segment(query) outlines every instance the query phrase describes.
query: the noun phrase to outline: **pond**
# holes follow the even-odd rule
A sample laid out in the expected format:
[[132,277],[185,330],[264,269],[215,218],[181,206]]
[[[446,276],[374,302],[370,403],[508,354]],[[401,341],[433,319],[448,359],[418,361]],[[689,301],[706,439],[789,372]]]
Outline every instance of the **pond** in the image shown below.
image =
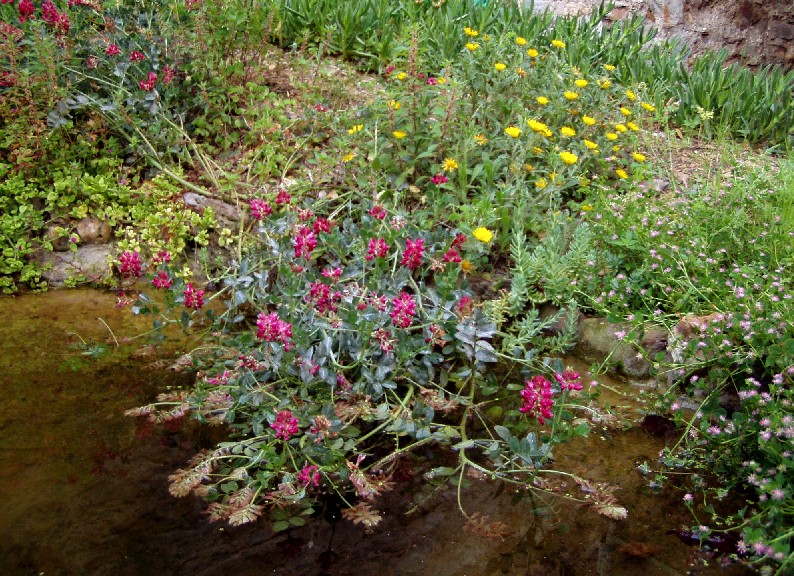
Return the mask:
[[[588,439],[557,450],[557,465],[592,480],[619,485],[616,497],[630,511],[626,521],[612,521],[574,503],[554,500],[532,504],[528,498],[517,499],[500,485],[476,480],[461,493],[466,511],[503,523],[502,537],[488,538],[466,529],[452,489],[440,491],[414,514],[404,515],[415,485],[407,481],[387,497],[388,514],[370,535],[345,520],[334,523],[320,515],[305,526],[275,535],[266,522],[234,528],[209,523],[197,498],[174,499],[167,493],[167,476],[192,456],[197,446],[212,444],[207,430],[146,432],[122,414],[126,409],[144,404],[166,388],[190,383],[189,376],[151,365],[167,351],[172,358],[191,343],[175,341],[162,345],[155,357],[143,339],[131,339],[148,330],[148,319],[134,318],[128,308],[118,308],[116,295],[88,289],[0,299],[0,316],[5,326],[0,345],[0,494],[4,495],[0,516],[0,575],[214,576],[219,575],[387,575],[482,576],[511,575],[739,575],[751,573],[739,565],[724,567],[668,532],[692,524],[676,493],[651,495],[636,468],[641,461],[654,462],[663,442],[636,427],[626,431],[596,431]],[[115,350],[110,356],[94,359],[83,354],[101,345]]]

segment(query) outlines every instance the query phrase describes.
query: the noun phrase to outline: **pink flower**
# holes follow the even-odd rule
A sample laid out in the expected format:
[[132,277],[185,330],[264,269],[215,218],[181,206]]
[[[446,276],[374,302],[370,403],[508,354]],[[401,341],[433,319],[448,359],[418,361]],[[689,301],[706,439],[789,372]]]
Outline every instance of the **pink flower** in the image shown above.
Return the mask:
[[269,342],[279,342],[283,344],[286,351],[290,350],[292,344],[291,340],[292,336],[292,325],[280,319],[275,311],[269,314],[260,311],[257,320],[257,338]]
[[168,84],[173,81],[176,71],[175,69],[168,66],[165,66],[163,70],[163,80],[162,80],[164,84]]
[[60,19],[60,14],[55,6],[51,0],[45,0],[42,4],[42,19],[48,24],[52,27],[55,27]]
[[553,417],[551,410],[553,405],[551,383],[544,376],[538,375],[525,382],[525,389],[520,392],[523,402],[520,411],[527,414],[531,417],[535,417],[541,425],[545,424],[546,420]]
[[86,67],[89,69],[95,69],[99,66],[98,65],[99,62],[97,57],[93,55],[90,55],[86,60]]
[[433,86],[438,85],[438,80],[434,77],[431,76],[427,78],[426,84],[429,85]]
[[28,18],[33,18],[35,13],[35,7],[32,0],[20,0],[18,7],[20,22],[24,23]]
[[443,260],[446,262],[457,263],[461,263],[462,259],[460,255],[455,248],[451,248],[443,255]]
[[297,480],[302,484],[307,486],[311,484],[312,486],[317,487],[319,486],[320,476],[317,465],[305,465],[297,476]]
[[120,50],[118,46],[114,44],[109,44],[106,49],[105,52],[108,56],[114,56],[120,54]]
[[275,420],[271,426],[272,429],[276,430],[276,438],[281,438],[286,441],[293,435],[299,431],[298,421],[289,410],[284,410],[279,412]]
[[317,242],[315,233],[309,228],[305,226],[301,226],[293,239],[293,243],[295,258],[299,258],[303,257],[309,259],[313,250],[316,248]]
[[318,217],[315,221],[313,226],[315,234],[319,234],[321,232],[330,233],[331,224],[330,221],[324,218]]
[[158,289],[168,289],[172,284],[172,280],[164,270],[159,270],[154,276],[152,280],[153,286]]
[[376,239],[369,239],[368,251],[365,257],[366,260],[370,261],[376,258],[382,258],[386,257],[389,247],[384,238],[378,238]]
[[561,391],[569,390],[574,391],[578,391],[584,389],[580,381],[580,374],[566,368],[561,375],[555,372],[554,377],[560,384]]
[[142,52],[138,51],[132,51],[130,54],[130,61],[141,61],[145,60],[145,56]]
[[255,198],[249,199],[249,205],[252,215],[255,220],[262,220],[264,216],[268,215],[272,213],[272,209],[267,202],[261,199]]
[[320,103],[319,103],[314,106],[314,107],[316,111],[321,112],[326,112],[328,111],[328,107]]
[[289,193],[282,189],[279,192],[276,198],[275,203],[278,205],[289,205],[291,202],[291,197]]
[[342,273],[342,268],[340,267],[331,269],[331,268],[324,269],[321,274],[325,277],[333,280],[337,280],[341,277]]
[[184,292],[184,304],[186,308],[197,310],[201,309],[205,303],[203,297],[205,290],[195,290],[192,283],[187,283]]
[[391,65],[389,65],[384,71],[384,75],[388,76],[389,75],[395,70],[395,66]]
[[308,297],[309,301],[315,303],[315,308],[319,313],[323,314],[327,312],[335,312],[337,309],[335,302],[341,300],[341,293],[337,292],[331,293],[330,286],[318,281],[310,284],[310,291]]
[[390,315],[395,326],[403,328],[408,328],[411,324],[416,311],[416,303],[413,296],[403,291],[398,296],[393,299],[392,303],[393,309]]
[[467,235],[462,233],[457,233],[452,243],[452,247],[460,249],[464,245],[467,240]]
[[139,253],[137,252],[124,251],[120,254],[118,267],[120,273],[123,278],[136,278],[141,276],[142,272],[142,266]]
[[463,316],[469,316],[473,311],[473,301],[470,297],[466,296],[462,296],[459,301],[457,305],[458,312]]
[[164,250],[160,250],[157,254],[152,260],[154,264],[161,263],[171,263],[171,256],[169,252]]
[[403,254],[403,257],[401,261],[401,265],[405,266],[411,270],[418,268],[421,263],[424,251],[424,238],[419,238],[415,240],[407,239],[406,242],[406,248]]
[[385,210],[382,205],[376,204],[370,209],[369,214],[375,218],[381,220],[385,219],[386,215],[387,215]]
[[157,81],[157,74],[151,71],[147,74],[147,80],[141,81],[139,85],[142,90],[147,91],[152,91],[154,88]]
[[448,182],[448,177],[441,173],[435,175],[431,178],[431,182],[434,184],[439,185]]

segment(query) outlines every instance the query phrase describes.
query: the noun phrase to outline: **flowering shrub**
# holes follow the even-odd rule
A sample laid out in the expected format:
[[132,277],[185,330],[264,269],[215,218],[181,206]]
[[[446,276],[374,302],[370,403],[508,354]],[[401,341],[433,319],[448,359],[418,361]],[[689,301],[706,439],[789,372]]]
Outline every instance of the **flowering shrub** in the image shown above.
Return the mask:
[[[236,524],[252,521],[273,506],[290,508],[292,524],[300,523],[317,500],[334,490],[352,506],[372,509],[373,498],[393,485],[392,477],[412,451],[430,442],[457,450],[458,466],[436,469],[431,475],[441,480],[462,475],[468,467],[530,488],[536,474],[555,474],[545,468],[555,443],[589,431],[585,419],[573,420],[580,404],[589,402],[577,375],[544,358],[542,342],[528,355],[514,357],[498,352],[499,336],[468,285],[460,265],[471,251],[481,251],[486,229],[479,230],[480,239],[441,227],[419,230],[402,212],[377,203],[328,205],[303,201],[277,202],[275,198],[260,198],[249,205],[264,216],[252,220],[240,273],[223,277],[223,289],[212,298],[223,298],[227,308],[216,318],[222,355],[195,359],[206,365],[194,390],[163,394],[157,403],[129,412],[156,421],[168,421],[191,414],[204,421],[228,426],[233,436],[214,450],[200,453],[187,467],[171,476],[173,495],[200,494],[212,502],[208,510],[212,518]],[[203,313],[195,302],[202,294],[194,284],[175,281],[163,300],[143,298],[137,309],[165,313],[180,308],[190,317]],[[500,356],[521,366],[532,382],[543,382],[537,402],[518,384],[497,381],[488,369]],[[471,423],[495,406],[503,406],[495,431],[471,429]],[[555,385],[538,373],[556,365]],[[154,274],[154,279],[173,276],[166,266]],[[452,248],[463,258],[444,258]],[[277,530],[290,525],[276,519]],[[263,201],[274,208],[264,215]]]

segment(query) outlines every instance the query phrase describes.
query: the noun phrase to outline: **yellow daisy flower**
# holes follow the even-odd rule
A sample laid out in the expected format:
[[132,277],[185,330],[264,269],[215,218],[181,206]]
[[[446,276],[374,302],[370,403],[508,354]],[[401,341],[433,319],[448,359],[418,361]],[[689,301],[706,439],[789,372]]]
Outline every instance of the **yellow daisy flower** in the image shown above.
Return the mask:
[[593,118],[588,116],[582,116],[582,120],[584,124],[590,126],[594,125],[597,121]]
[[613,71],[617,68],[613,65],[609,64],[605,64],[604,67],[607,71]]
[[607,139],[611,141],[617,140],[618,136],[618,134],[610,132],[609,131],[606,135]]
[[578,79],[575,81],[575,85],[580,88],[585,88],[589,83],[587,80],[583,79]]
[[507,126],[504,131],[507,135],[513,138],[517,138],[521,135],[521,131],[518,127],[514,126]]
[[478,134],[474,136],[474,140],[476,144],[481,146],[487,143],[489,140],[487,137],[482,134]]
[[628,177],[628,173],[622,169],[618,169],[615,171],[618,177],[622,179],[627,179]]
[[655,111],[655,107],[651,104],[646,102],[642,102],[641,105],[643,108],[649,112],[653,112]]
[[570,165],[575,164],[578,159],[576,155],[570,152],[566,151],[560,153],[560,157],[565,164]]
[[628,89],[627,89],[625,93],[628,99],[632,101],[635,101],[637,98],[635,94],[632,90]]
[[554,47],[559,48],[565,48],[566,46],[565,42],[561,40],[557,39],[551,41],[551,45]]
[[621,107],[620,110],[621,114],[628,117],[629,116],[632,114],[631,110],[625,107]]
[[635,131],[639,131],[639,126],[636,124],[632,122],[627,122],[626,125],[630,130]]
[[638,162],[644,162],[646,161],[646,157],[645,155],[641,153],[636,152],[634,153],[633,154],[633,158]]
[[561,128],[561,134],[564,136],[568,137],[572,137],[576,135],[576,131],[572,128],[567,126],[565,126]]
[[610,88],[612,84],[610,80],[604,80],[600,85],[600,86],[602,89],[606,89]]
[[506,65],[506,64],[500,62],[496,62],[494,65],[494,68],[498,71],[500,72],[505,70],[507,66]]
[[493,232],[488,229],[484,227],[479,227],[472,231],[472,235],[479,241],[483,243],[489,243],[493,238]]
[[537,102],[541,105],[545,105],[549,103],[549,99],[548,98],[543,96],[540,96],[536,98]]
[[479,48],[479,44],[477,43],[470,42],[465,45],[465,47],[470,51],[474,51],[478,49]]
[[404,131],[400,130],[397,130],[392,133],[395,138],[399,140],[405,137],[408,134]]
[[540,178],[534,182],[535,187],[539,189],[544,189],[547,185],[545,178]]
[[627,131],[627,127],[625,125],[621,124],[616,124],[615,126],[615,130],[620,133],[623,133]]
[[352,161],[358,155],[354,152],[351,152],[342,157],[342,161],[345,163]]
[[520,46],[523,46],[527,44],[527,42],[526,38],[518,36],[517,36],[515,40],[516,44]]
[[578,99],[579,95],[578,93],[571,91],[565,91],[563,95],[567,100],[572,101]]
[[527,55],[532,58],[536,58],[539,54],[539,53],[536,49],[532,48],[529,48],[527,51]]
[[442,164],[442,170],[446,172],[451,172],[459,168],[459,165],[455,159],[449,158],[445,158]]
[[357,124],[348,129],[348,134],[352,135],[362,130],[363,128],[363,124]]
[[467,36],[471,37],[475,37],[479,35],[478,31],[469,27],[465,27],[467,28],[464,28],[464,32]]
[[583,141],[585,145],[588,149],[595,150],[599,149],[598,148],[598,144],[589,140],[585,139]]
[[401,107],[401,103],[395,100],[392,100],[388,102],[388,107],[391,109],[395,110],[399,110]]

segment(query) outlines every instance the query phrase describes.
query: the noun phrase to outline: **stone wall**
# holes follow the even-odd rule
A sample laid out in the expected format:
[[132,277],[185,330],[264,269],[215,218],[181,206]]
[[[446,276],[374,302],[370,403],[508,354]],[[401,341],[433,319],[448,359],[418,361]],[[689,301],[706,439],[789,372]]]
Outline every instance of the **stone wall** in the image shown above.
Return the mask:
[[[728,48],[731,60],[740,61],[752,67],[768,64],[780,64],[794,69],[794,0],[616,0],[610,19],[617,20],[625,18],[634,13],[643,15],[658,31],[658,38],[677,37],[688,43],[696,54],[707,49]],[[535,10],[548,9],[560,15],[585,15],[600,3],[596,0],[535,0]]]

